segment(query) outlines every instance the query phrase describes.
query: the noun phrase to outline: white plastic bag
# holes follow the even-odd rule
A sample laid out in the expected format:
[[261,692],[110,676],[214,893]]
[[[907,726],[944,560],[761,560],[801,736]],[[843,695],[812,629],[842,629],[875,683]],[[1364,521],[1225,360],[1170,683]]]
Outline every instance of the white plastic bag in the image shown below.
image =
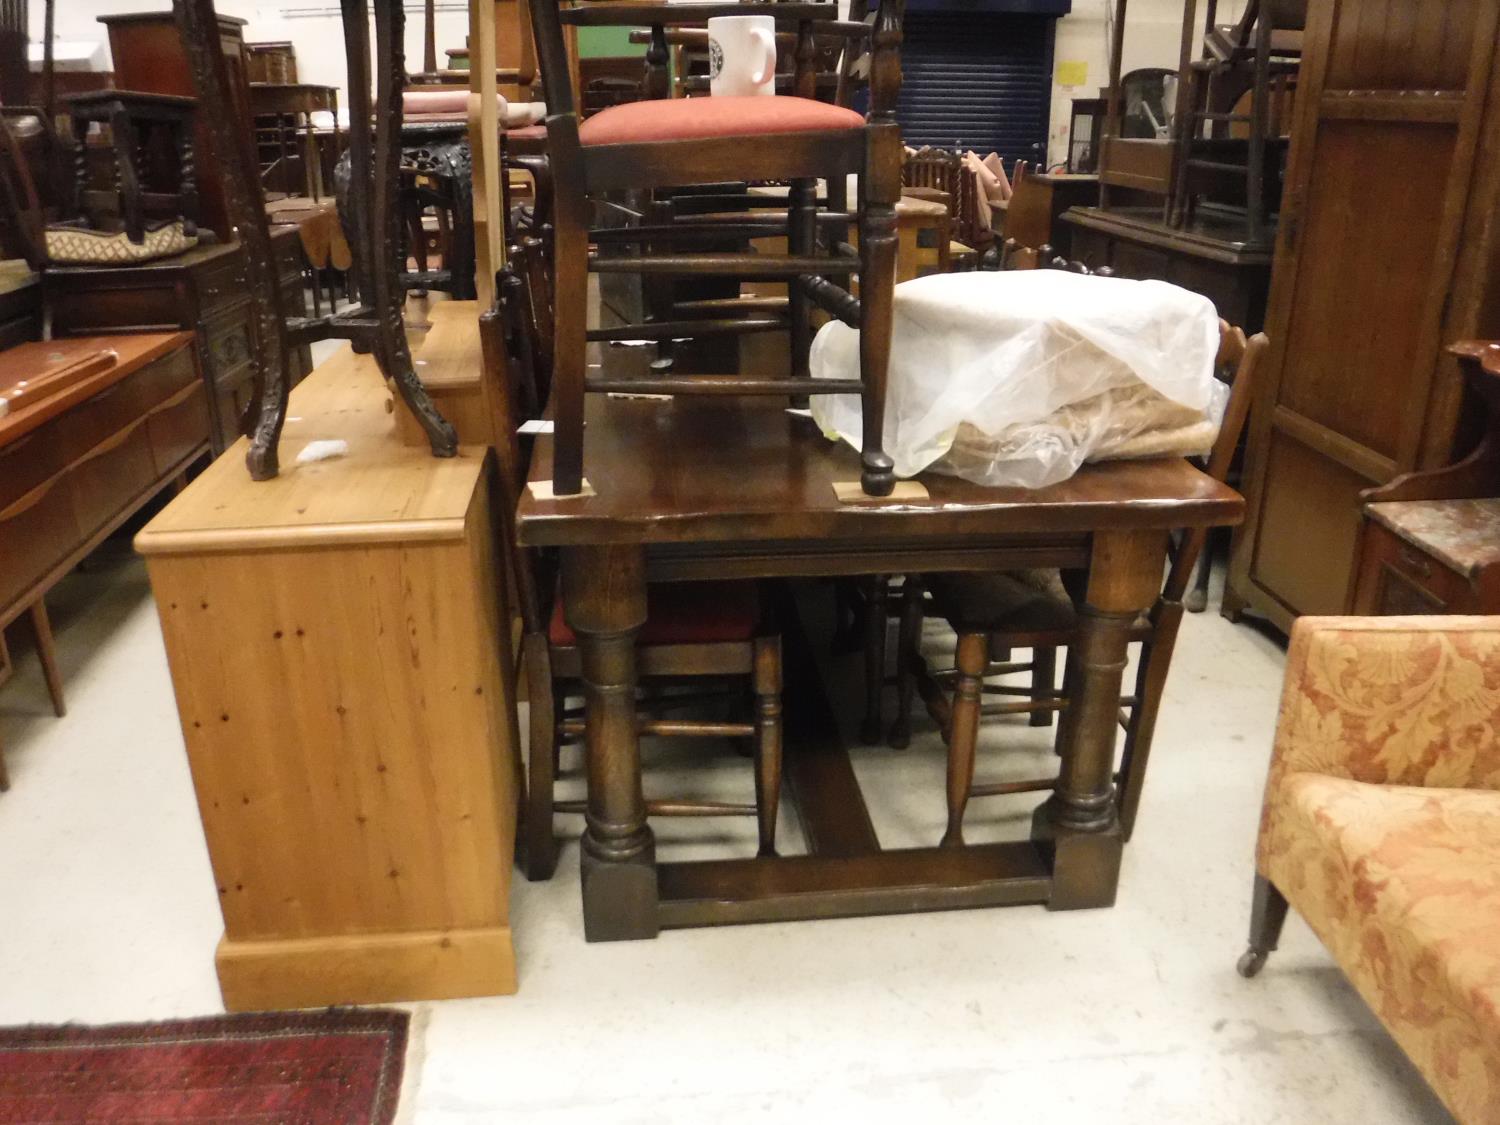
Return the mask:
[[[1214,438],[1225,392],[1212,371],[1219,340],[1218,317],[1208,299],[1164,282],[1104,278],[1051,270],[935,274],[896,286],[884,437],[898,476],[911,477],[929,467],[986,485],[1039,487],[1066,479],[1089,459],[1204,451]],[[816,378],[858,378],[858,332],[835,320],[822,328],[812,345],[811,370]],[[861,447],[860,399],[852,395],[813,395],[813,415],[826,434]]]

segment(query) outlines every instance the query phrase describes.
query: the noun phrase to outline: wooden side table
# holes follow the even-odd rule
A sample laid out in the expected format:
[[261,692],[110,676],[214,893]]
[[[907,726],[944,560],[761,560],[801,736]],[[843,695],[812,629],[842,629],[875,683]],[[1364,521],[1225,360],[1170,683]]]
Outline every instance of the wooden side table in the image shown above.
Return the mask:
[[[302,83],[251,82],[249,86],[251,112],[254,119],[264,178],[271,168],[278,169],[277,182],[288,195],[302,195],[317,201],[328,193],[322,170],[336,163],[342,153],[342,133],[338,124],[338,91],[336,87]],[[318,112],[330,113],[334,122],[332,130],[316,127],[312,115]],[[291,170],[294,151],[301,164],[301,192]],[[324,153],[323,142],[331,140],[331,154]]]
[[[139,535],[159,609],[186,746],[225,923],[216,961],[226,1008],[247,1010],[504,994],[517,988],[508,904],[519,785],[512,666],[505,631],[487,448],[470,446],[443,460],[399,442],[375,360],[344,348],[296,388],[282,439],[287,467],[276,479],[253,483],[244,472],[245,438],[194,482]],[[344,438],[350,451],[338,459],[298,465],[296,455],[313,439]]]
[[1500,344],[1484,342],[1458,343],[1447,350],[1458,358],[1471,394],[1487,408],[1487,431],[1469,456],[1445,468],[1407,474],[1382,487],[1363,491],[1363,520],[1354,581],[1349,600],[1349,611],[1362,615],[1427,614],[1500,614]]
[[1364,509],[1366,520],[1352,610],[1358,615],[1467,614],[1500,614],[1500,498],[1467,499],[1370,503]]

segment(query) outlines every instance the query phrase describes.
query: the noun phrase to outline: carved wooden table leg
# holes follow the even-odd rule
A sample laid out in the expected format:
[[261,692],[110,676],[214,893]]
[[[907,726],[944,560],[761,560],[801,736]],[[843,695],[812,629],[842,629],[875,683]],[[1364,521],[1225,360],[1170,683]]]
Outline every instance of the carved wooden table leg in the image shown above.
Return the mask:
[[[401,154],[402,96],[405,83],[404,44],[404,7],[398,0],[374,0],[377,66],[377,89],[373,189],[370,197],[369,260],[372,271],[373,297],[377,323],[374,353],[384,376],[393,383],[427,435],[433,456],[451,457],[457,454],[457,432],[440,414],[414,371],[403,321],[404,292],[400,284],[402,226],[399,202],[399,181]],[[350,119],[356,131],[366,128],[368,118]],[[359,101],[351,92],[353,109]]]
[[209,122],[213,153],[224,171],[223,182],[229,218],[245,247],[247,286],[255,310],[260,358],[251,402],[240,428],[251,436],[246,463],[253,480],[273,479],[278,474],[278,444],[285,417],[290,386],[287,359],[290,349],[281,292],[277,282],[252,130],[240,128],[243,106],[236,106],[220,38],[213,0],[174,0],[174,11],[199,95],[199,111]]
[[1055,849],[1052,894],[1048,909],[1072,909],[1113,905],[1117,886],[1122,843],[1114,798],[1112,778],[1122,676],[1126,664],[1130,629],[1135,618],[1152,604],[1160,591],[1166,544],[1165,532],[1112,531],[1094,534],[1088,586],[1079,615],[1079,637],[1068,653],[1072,680],[1068,719],[1062,735],[1060,783],[1051,798],[1036,811],[1032,837],[1052,840]]
[[635,701],[636,679],[635,634],[647,617],[643,548],[636,546],[569,548],[563,556],[563,588],[567,619],[578,638],[586,712],[588,803],[582,845],[582,891],[586,939],[593,941],[651,938],[658,934],[658,891],[653,835],[646,821]]

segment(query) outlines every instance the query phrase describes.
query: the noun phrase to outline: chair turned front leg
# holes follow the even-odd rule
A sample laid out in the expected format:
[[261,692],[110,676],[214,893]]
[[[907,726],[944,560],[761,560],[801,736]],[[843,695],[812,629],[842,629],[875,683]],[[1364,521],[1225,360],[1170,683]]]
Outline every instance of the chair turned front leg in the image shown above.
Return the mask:
[[888,614],[887,605],[889,578],[883,574],[864,579],[865,631],[865,643],[864,647],[866,690],[866,708],[860,731],[861,742],[866,745],[876,745],[881,737],[883,693],[885,684],[886,650],[888,627]]
[[559,736],[553,684],[547,638],[539,633],[525,637],[522,655],[529,706],[529,734],[523,864],[526,877],[531,881],[545,881],[554,874],[558,859],[558,847],[554,824],[554,797]]
[[1269,955],[1278,947],[1279,939],[1288,911],[1288,902],[1278,889],[1265,877],[1258,875],[1255,878],[1248,950],[1238,960],[1237,969],[1240,975],[1248,979],[1256,976],[1264,966]]
[[891,344],[897,237],[895,209],[891,203],[868,202],[860,220],[860,299],[861,303],[860,374],[862,385],[862,489],[871,496],[888,496],[895,488],[893,460],[883,449],[886,386]]
[[919,575],[908,575],[903,582],[902,605],[898,638],[896,673],[897,702],[896,714],[888,739],[890,747],[904,749],[910,745],[912,708],[915,690],[924,611],[925,587]]
[[1212,569],[1213,550],[1216,538],[1215,529],[1210,529],[1205,539],[1204,547],[1197,563],[1194,585],[1187,593],[1184,599],[1184,607],[1188,612],[1197,613],[1206,611],[1208,602]]
[[775,636],[758,638],[754,644],[753,668],[753,688],[755,696],[756,758],[756,797],[759,838],[758,856],[767,857],[776,855],[775,840],[782,776],[782,683],[780,638]]
[[989,662],[988,637],[986,633],[962,633],[958,638],[956,654],[956,678],[952,708],[952,725],[947,764],[947,827],[940,844],[945,847],[963,846],[962,823],[973,780],[977,740],[981,715],[983,676]]
[[[800,178],[790,181],[788,227],[788,250],[794,256],[813,256],[816,251],[816,180]],[[791,375],[800,378],[810,377],[809,355],[812,338],[812,304],[806,290],[795,279],[788,285],[791,359]],[[806,407],[806,396],[797,396],[794,406]]]
[[[1033,647],[1032,696],[1034,702],[1051,702],[1057,699],[1056,672],[1057,648],[1050,646]],[[1054,712],[1049,709],[1039,709],[1030,713],[1029,724],[1033,727],[1047,727],[1052,725]]]

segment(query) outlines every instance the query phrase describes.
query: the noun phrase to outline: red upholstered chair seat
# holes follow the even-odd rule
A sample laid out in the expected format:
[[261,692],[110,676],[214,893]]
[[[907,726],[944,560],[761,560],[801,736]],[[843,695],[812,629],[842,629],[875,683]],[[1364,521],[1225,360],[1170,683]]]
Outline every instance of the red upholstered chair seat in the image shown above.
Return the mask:
[[602,145],[719,138],[862,128],[865,117],[851,109],[809,99],[790,96],[744,96],[740,97],[703,97],[642,101],[607,108],[582,122],[578,131],[582,145]]
[[[637,644],[644,646],[747,642],[755,637],[760,620],[756,583],[748,581],[651,584],[648,588],[647,621],[637,635]],[[566,622],[563,600],[559,590],[549,625],[549,641],[553,646],[570,647],[576,644],[576,636]]]

